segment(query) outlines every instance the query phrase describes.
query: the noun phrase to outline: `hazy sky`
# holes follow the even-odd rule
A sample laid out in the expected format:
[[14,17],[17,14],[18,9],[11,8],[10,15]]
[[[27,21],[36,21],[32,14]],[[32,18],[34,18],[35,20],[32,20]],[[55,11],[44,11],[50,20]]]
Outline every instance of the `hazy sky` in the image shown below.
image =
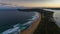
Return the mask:
[[0,0],[1,1],[5,1],[16,2],[33,2],[44,1],[50,1],[48,0]]
[[31,7],[60,7],[60,0],[0,0],[0,4],[1,3],[9,4],[14,6],[18,6]]

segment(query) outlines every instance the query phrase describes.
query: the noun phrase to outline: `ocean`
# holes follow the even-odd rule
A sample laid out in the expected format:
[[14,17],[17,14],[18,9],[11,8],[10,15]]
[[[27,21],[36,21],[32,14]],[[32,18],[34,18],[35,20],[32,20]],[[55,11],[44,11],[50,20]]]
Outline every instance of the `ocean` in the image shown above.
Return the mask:
[[[20,29],[22,30],[28,28],[29,26],[31,26],[34,20],[36,20],[38,18],[39,15],[37,15],[37,12],[23,12],[23,11],[17,11],[17,10],[13,10],[13,11],[2,10],[2,11],[0,10],[0,34],[1,32],[6,33],[7,32],[10,33],[10,31],[14,31],[15,32],[15,31],[18,31],[16,29],[17,28],[18,30]],[[24,24],[23,26],[22,24]],[[18,25],[17,24],[18,24]],[[15,26],[14,26],[15,25]],[[17,27],[16,27],[17,26]]]

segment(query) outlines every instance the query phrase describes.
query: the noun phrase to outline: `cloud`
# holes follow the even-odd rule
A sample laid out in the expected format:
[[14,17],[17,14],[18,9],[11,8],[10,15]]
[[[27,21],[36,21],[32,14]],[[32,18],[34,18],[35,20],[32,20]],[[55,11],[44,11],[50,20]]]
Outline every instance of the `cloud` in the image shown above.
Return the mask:
[[0,0],[0,1],[5,2],[39,2],[37,1],[41,2],[48,1],[50,0]]
[[4,3],[1,5],[6,5],[19,6],[24,6],[28,7],[32,6],[33,7],[37,6],[40,7],[38,6],[42,7],[40,6],[44,7],[42,6],[46,7],[50,7],[53,6],[51,7],[57,6],[55,7],[60,6],[60,0],[0,0],[0,3]]

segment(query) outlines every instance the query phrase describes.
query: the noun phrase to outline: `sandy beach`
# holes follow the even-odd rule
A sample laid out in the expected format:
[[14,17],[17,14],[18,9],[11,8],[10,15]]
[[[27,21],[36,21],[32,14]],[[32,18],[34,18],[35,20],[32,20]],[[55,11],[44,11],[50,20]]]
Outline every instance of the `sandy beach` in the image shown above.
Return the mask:
[[37,27],[40,22],[41,18],[41,15],[39,13],[39,18],[36,20],[34,22],[31,27],[26,30],[23,31],[19,34],[33,34],[33,33]]

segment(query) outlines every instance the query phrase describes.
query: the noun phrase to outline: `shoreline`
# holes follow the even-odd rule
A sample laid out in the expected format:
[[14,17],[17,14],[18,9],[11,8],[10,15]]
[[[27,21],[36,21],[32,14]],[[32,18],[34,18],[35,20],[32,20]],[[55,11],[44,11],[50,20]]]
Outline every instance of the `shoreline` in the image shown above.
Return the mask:
[[41,15],[42,18],[40,19],[42,19],[37,28],[33,34],[59,34],[60,33],[60,29],[55,23],[55,21],[53,15],[54,12],[45,10],[44,12],[44,9],[42,13],[42,11],[40,12],[42,16]]
[[39,13],[39,18],[36,20],[34,22],[31,26],[32,27],[30,27],[26,30],[22,31],[21,34],[33,34],[33,33],[37,27],[41,19],[41,15]]
[[35,12],[39,12],[41,15],[41,20],[39,21],[42,21],[38,24],[37,29],[34,30],[33,34],[59,34],[60,32],[60,28],[54,23],[56,23],[53,16],[54,12],[49,10],[39,9],[36,8],[32,9],[21,9],[23,10],[19,9],[21,10],[17,9],[20,11],[33,12],[31,11]]

